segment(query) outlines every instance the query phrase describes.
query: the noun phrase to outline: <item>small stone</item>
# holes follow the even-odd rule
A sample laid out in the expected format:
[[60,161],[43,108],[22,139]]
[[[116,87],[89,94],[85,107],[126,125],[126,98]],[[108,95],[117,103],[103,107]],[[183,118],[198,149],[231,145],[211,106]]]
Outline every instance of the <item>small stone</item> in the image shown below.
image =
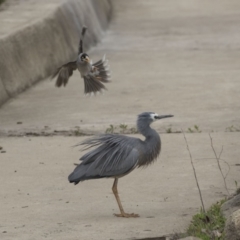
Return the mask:
[[212,232],[215,238],[216,237],[218,238],[221,237],[222,234],[217,230],[213,230]]
[[233,212],[227,220],[226,222],[224,232],[225,230],[225,240],[239,240],[240,238],[240,209],[236,210],[238,211]]
[[225,218],[227,218],[235,211],[240,208],[240,194],[238,195],[237,195],[231,199],[225,202],[221,207],[221,211]]

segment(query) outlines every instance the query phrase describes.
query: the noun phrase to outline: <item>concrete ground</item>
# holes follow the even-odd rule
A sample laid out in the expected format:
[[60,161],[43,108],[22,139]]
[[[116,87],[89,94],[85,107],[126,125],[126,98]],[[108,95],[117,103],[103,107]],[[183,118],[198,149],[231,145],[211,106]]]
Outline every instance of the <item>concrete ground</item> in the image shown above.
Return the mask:
[[[189,157],[183,135],[175,133],[167,134],[167,131],[177,132],[182,129],[188,132],[192,131],[196,133],[186,134],[206,207],[225,196],[226,190],[211,147],[208,132],[211,133],[217,153],[223,148],[221,165],[225,175],[230,167],[226,180],[230,192],[234,192],[236,180],[240,185],[240,168],[239,164],[240,144],[239,70],[240,62],[240,4],[239,0],[189,1],[148,1],[122,0],[113,2],[114,15],[109,29],[103,41],[90,51],[91,58],[96,61],[106,52],[111,66],[113,82],[107,85],[108,91],[103,95],[89,98],[83,95],[83,84],[78,72],[74,74],[66,88],[58,89],[54,87],[54,82],[47,79],[3,105],[0,110],[0,146],[4,148],[0,152],[1,196],[0,212],[1,212],[0,239],[99,239],[129,239],[160,236],[166,234],[184,231],[190,221],[192,215],[198,211],[201,205]],[[71,132],[76,135],[80,133],[103,132],[112,124],[115,128],[124,123],[129,129],[135,125],[136,115],[144,111],[153,111],[163,114],[175,114],[173,118],[154,123],[153,127],[162,133],[163,149],[158,161],[147,169],[137,170],[120,180],[119,185],[120,196],[126,211],[139,213],[141,217],[137,219],[120,219],[113,216],[119,210],[111,192],[112,179],[88,181],[75,186],[68,184],[67,177],[82,153],[71,146],[81,141],[84,137],[66,137],[62,136],[38,137],[29,136],[34,133],[38,135],[53,135]],[[198,126],[202,133],[197,133],[194,125]]]
[[[182,134],[162,134],[163,149],[160,157],[156,163],[148,168],[136,170],[124,178],[120,179],[118,187],[121,199],[126,212],[138,213],[141,218],[133,219],[126,219],[118,218],[112,215],[119,211],[111,189],[113,183],[113,179],[107,179],[87,181],[76,186],[68,184],[67,177],[74,167],[73,163],[77,163],[80,155],[79,148],[70,147],[84,139],[77,137],[38,137],[2,138],[1,142],[6,152],[1,154],[0,168],[1,182],[1,199],[0,210],[1,214],[0,233],[1,239],[57,239],[61,240],[70,239],[98,239],[102,240],[111,239],[130,239],[159,236],[176,232],[183,232],[191,220],[191,216],[197,212],[201,205],[189,157]],[[215,201],[223,198],[226,193],[220,172],[210,146],[208,134],[188,134],[187,136],[203,197],[205,206],[209,207]],[[240,170],[239,161],[239,133],[214,133],[212,135],[217,152],[219,153],[223,144],[224,146],[222,157],[230,166],[230,171],[227,178],[227,183],[231,193],[235,188],[234,180],[239,181]],[[221,162],[224,174],[228,171],[227,164]]]

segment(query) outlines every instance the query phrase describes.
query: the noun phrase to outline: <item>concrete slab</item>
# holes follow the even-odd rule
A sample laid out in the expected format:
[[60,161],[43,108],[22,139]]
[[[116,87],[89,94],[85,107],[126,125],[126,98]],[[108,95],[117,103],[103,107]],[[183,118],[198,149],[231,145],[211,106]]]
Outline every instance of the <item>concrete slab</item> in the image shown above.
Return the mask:
[[2,82],[1,77],[0,79],[0,102],[5,102],[9,97]]
[[[80,0],[82,1],[73,0],[63,1],[51,0],[43,1],[30,0],[26,1],[20,1],[16,4],[12,3],[10,7],[0,13],[0,20],[1,24],[0,29],[0,77],[7,93],[11,97],[31,86],[38,81],[48,76],[60,65],[67,59],[76,59],[79,39],[83,25],[87,25],[90,28],[86,35],[85,49],[97,43],[102,37],[104,31],[108,25],[109,18],[111,14],[111,7],[108,0],[96,1]],[[0,105],[5,100],[0,97]]]
[[[163,149],[157,162],[145,169],[136,170],[119,181],[119,190],[125,211],[141,214],[139,219],[124,219],[116,217],[112,214],[118,212],[118,208],[111,190],[113,179],[107,179],[86,181],[76,186],[68,183],[67,176],[74,168],[73,163],[77,163],[81,153],[78,148],[70,147],[84,139],[83,137],[44,137],[0,138],[0,144],[7,153],[0,153],[1,197],[0,211],[1,215],[0,230],[0,238],[6,240],[14,239],[25,240],[46,238],[63,240],[68,239],[97,239],[101,240],[112,239],[131,239],[160,236],[166,234],[183,231],[188,225],[192,215],[198,211],[201,205],[189,157],[182,134],[162,134]],[[212,203],[224,197],[226,193],[221,175],[211,148],[208,134],[187,134],[187,136],[203,197],[205,206],[209,207]],[[235,180],[240,182],[240,166],[235,165],[239,164],[240,144],[240,133],[213,133],[212,136],[217,153],[224,146],[222,159],[230,165],[230,171],[227,178],[227,183],[231,192],[235,190]],[[227,165],[222,161],[221,164],[224,174],[228,171]]]

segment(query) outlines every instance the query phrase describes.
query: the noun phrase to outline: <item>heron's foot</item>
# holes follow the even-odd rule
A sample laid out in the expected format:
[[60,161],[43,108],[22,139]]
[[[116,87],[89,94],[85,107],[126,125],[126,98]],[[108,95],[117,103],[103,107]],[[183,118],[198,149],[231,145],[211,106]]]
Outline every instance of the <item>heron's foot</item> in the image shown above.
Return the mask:
[[130,218],[136,218],[140,216],[137,214],[131,213],[131,214],[123,212],[124,213],[117,214],[113,214],[117,217],[121,217]]

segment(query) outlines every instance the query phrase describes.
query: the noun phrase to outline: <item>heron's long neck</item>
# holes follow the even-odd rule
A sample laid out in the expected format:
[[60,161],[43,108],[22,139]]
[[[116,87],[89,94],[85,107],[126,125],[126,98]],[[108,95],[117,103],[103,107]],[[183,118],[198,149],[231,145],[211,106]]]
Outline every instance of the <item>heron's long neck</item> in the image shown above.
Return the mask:
[[145,124],[145,123],[140,122],[142,121],[138,121],[137,124],[138,131],[144,136],[147,138],[151,136],[152,136],[152,134],[156,132],[155,130],[150,127],[150,126]]
[[148,127],[142,128],[143,129],[139,128],[138,127],[139,132],[144,136],[145,136],[146,140],[145,138],[145,143],[148,144],[153,147],[156,145],[157,148],[160,144],[160,137],[158,133],[153,129],[149,126]]
[[148,165],[154,161],[156,159],[160,152],[161,148],[161,142],[159,134],[153,129],[148,125],[142,125],[141,122],[138,122],[137,127],[138,125],[138,129],[141,134],[146,137],[145,141],[144,142],[144,151],[141,159],[139,159],[139,167]]

